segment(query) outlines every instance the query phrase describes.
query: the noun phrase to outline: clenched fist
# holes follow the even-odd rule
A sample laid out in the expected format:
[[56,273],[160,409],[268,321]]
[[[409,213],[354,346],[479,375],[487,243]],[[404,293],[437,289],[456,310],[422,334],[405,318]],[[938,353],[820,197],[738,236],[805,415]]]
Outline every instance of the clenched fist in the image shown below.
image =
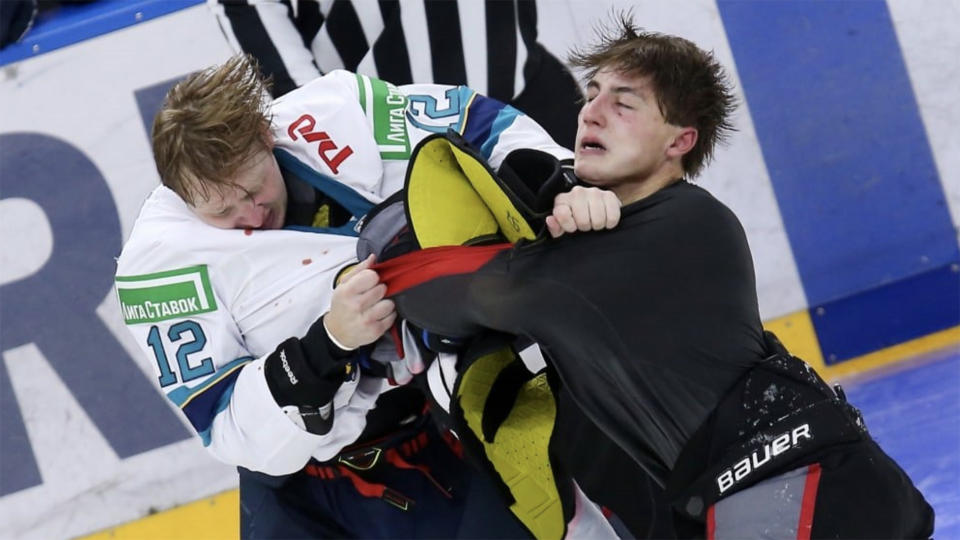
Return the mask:
[[593,187],[574,186],[571,191],[559,194],[555,197],[552,214],[546,218],[546,225],[552,237],[556,238],[566,233],[572,233],[578,231],[585,231],[611,229],[619,223],[621,204],[620,200],[613,192]]
[[394,301],[385,298],[387,287],[381,282],[378,274],[370,268],[374,261],[375,256],[371,255],[351,270],[335,288],[332,297],[330,310],[323,319],[328,334],[337,345],[349,350],[374,342],[392,326],[396,318]]

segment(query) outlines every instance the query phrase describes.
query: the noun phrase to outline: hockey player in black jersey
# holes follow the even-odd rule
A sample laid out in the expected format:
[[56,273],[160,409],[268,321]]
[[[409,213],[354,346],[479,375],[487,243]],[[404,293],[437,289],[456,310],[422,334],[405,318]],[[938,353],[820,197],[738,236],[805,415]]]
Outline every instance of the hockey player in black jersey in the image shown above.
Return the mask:
[[[735,105],[725,74],[712,55],[681,38],[637,31],[628,19],[594,48],[573,54],[573,62],[588,72],[587,96],[579,115],[574,171],[582,182],[614,191],[624,205],[617,229],[548,240],[545,234],[524,235],[510,230],[521,214],[535,234],[540,224],[507,170],[486,173],[508,196],[505,202],[476,189],[493,216],[514,217],[500,222],[499,232],[514,244],[426,249],[394,258],[378,268],[403,318],[432,332],[466,343],[457,362],[458,380],[449,390],[452,419],[479,463],[501,477],[516,515],[538,536],[552,536],[562,529],[545,526],[537,508],[559,499],[557,516],[570,512],[564,471],[529,465],[533,458],[555,462],[551,427],[562,422],[544,385],[570,393],[575,403],[666,490],[678,535],[717,538],[909,538],[930,537],[934,513],[905,472],[874,443],[857,410],[801,360],[794,357],[761,325],[751,253],[737,216],[705,190],[690,182],[711,158],[715,144],[732,129],[728,118]],[[543,380],[518,368],[506,333],[538,342],[558,380]],[[432,246],[416,209],[426,207],[408,199],[408,216],[422,248]],[[542,489],[536,493],[513,479],[518,469]],[[451,150],[459,162],[470,149]],[[531,454],[518,459],[516,447]],[[489,181],[470,179],[475,188]]]

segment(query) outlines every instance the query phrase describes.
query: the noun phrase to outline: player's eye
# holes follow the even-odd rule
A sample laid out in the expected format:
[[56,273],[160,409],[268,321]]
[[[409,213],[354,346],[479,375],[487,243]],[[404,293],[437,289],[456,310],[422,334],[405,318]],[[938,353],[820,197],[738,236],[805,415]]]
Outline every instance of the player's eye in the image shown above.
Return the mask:
[[243,198],[247,200],[253,201],[256,196],[258,195],[262,188],[262,184],[252,189],[241,188],[243,192]]

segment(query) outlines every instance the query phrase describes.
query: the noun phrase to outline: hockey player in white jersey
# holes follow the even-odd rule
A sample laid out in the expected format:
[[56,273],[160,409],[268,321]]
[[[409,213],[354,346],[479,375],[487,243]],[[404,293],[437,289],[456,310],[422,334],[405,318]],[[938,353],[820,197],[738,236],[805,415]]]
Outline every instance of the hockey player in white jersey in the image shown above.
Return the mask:
[[[391,340],[378,338],[395,324],[395,312],[368,260],[355,266],[357,222],[375,205],[402,188],[410,151],[424,136],[453,129],[497,167],[513,148],[536,148],[564,160],[572,153],[554,143],[529,117],[462,86],[412,85],[397,88],[383,81],[337,70],[270,104],[260,80],[246,58],[236,57],[222,66],[191,77],[171,89],[153,128],[154,153],[163,184],[148,197],[118,261],[116,285],[123,316],[138,345],[154,364],[162,392],[183,411],[210,452],[221,461],[277,477],[273,492],[285,514],[258,529],[245,528],[245,534],[324,535],[371,537],[457,536],[465,534],[464,494],[482,484],[456,459],[456,443],[447,441],[424,419],[425,399],[417,389],[400,385],[423,368],[409,338],[394,340],[405,349],[398,355]],[[610,206],[609,192],[580,192],[559,202],[550,226],[553,234],[615,225],[620,208]],[[503,509],[488,504],[471,534],[482,536],[515,535],[519,530]],[[263,516],[243,516],[266,524]]]

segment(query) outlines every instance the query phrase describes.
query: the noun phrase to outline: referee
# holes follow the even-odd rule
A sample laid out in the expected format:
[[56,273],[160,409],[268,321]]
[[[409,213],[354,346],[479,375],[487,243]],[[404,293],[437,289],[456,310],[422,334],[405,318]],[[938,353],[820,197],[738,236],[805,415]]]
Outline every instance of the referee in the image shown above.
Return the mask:
[[559,60],[537,42],[537,12],[534,0],[337,0],[320,2],[312,0],[208,0],[231,46],[257,57],[264,75],[272,77],[274,98],[334,69],[346,69],[401,85],[415,83],[463,84],[482,94],[512,105],[538,121],[562,146],[573,148],[578,102],[583,97],[575,79]]

